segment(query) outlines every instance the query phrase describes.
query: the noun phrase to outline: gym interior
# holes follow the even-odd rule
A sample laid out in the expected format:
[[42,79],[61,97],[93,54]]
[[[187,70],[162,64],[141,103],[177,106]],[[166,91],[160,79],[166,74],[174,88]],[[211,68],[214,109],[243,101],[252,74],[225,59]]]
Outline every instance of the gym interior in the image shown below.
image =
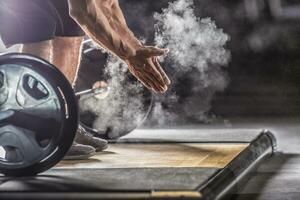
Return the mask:
[[[122,62],[105,52],[88,37],[83,41],[81,64],[75,89],[71,88],[52,65],[40,59],[16,53],[21,46],[6,47],[0,42],[0,173],[0,199],[193,199],[253,199],[262,200],[299,199],[300,182],[300,3],[296,0],[234,0],[230,1],[180,0],[119,0],[129,27],[146,44],[155,44],[169,48],[170,53],[160,62],[173,83],[166,94],[155,94],[140,85],[130,74]],[[98,130],[104,134],[109,143],[107,149],[88,159],[78,160],[63,160],[64,154],[72,143],[78,118],[85,127]],[[98,80],[106,81],[107,87],[99,90],[94,88]],[[24,97],[25,92],[42,102],[33,104]],[[48,138],[36,136],[32,138],[32,132],[42,131]],[[31,83],[37,84],[38,92],[31,92]],[[18,88],[13,95],[8,95],[12,87]]]

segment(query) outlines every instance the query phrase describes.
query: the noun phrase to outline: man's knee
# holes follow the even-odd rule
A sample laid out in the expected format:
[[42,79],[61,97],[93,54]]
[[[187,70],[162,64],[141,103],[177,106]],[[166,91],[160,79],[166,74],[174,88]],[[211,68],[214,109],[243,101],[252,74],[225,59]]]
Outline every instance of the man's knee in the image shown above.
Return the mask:
[[69,6],[69,12],[70,16],[76,19],[77,21],[77,19],[81,19],[83,16],[86,10],[87,4],[86,6],[86,1],[84,0],[68,0]]
[[83,41],[83,37],[81,36],[77,36],[75,37],[55,37],[52,42],[52,45],[53,49],[57,49],[58,48],[65,51],[79,51],[80,48]]
[[51,40],[47,40],[49,41],[43,41],[34,43],[30,43],[22,44],[21,48],[21,52],[24,53],[29,54],[40,57],[49,61],[50,57],[50,51],[52,46],[51,45]]

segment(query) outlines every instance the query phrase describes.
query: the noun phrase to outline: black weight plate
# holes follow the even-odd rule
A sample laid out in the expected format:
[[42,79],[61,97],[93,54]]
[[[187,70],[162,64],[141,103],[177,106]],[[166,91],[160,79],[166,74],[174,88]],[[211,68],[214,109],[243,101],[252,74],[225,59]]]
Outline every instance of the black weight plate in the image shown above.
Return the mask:
[[126,135],[138,127],[144,120],[147,116],[152,106],[152,94],[148,89],[144,87],[128,72],[127,67],[122,66],[121,62],[112,58],[113,66],[108,65],[106,60],[110,60],[110,56],[104,53],[100,49],[95,46],[91,40],[86,40],[83,46],[82,61],[75,90],[80,91],[92,88],[94,83],[98,81],[103,81],[107,82],[110,89],[108,97],[104,99],[91,98],[86,100],[80,101],[79,105],[80,113],[80,121],[85,125],[98,131],[98,132],[105,133],[103,137],[109,139],[114,139]]
[[35,175],[52,167],[60,161],[65,155],[71,146],[74,138],[78,123],[78,110],[75,96],[72,87],[62,73],[54,66],[44,60],[30,55],[13,53],[0,56],[0,173],[7,175],[22,176]]

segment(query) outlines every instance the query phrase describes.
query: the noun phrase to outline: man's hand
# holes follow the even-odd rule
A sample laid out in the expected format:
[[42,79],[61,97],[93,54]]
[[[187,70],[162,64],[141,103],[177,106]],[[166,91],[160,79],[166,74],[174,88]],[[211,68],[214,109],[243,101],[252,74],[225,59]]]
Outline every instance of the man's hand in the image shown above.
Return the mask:
[[116,55],[127,63],[132,74],[148,88],[156,92],[162,93],[166,91],[171,82],[160,65],[157,58],[159,56],[165,55],[168,50],[156,48],[157,47],[143,47],[138,39],[134,35],[128,27],[121,9],[118,0],[103,0],[99,1],[95,0],[69,0],[70,14],[81,27],[89,37],[112,53]]
[[155,92],[159,93],[163,93],[167,91],[168,87],[171,83],[168,77],[160,65],[157,57],[165,55],[168,51],[167,49],[161,49],[154,47],[140,47],[142,48],[136,51],[136,55],[131,57],[127,59],[125,59],[125,61],[128,65],[130,72],[145,86],[149,89],[154,91]]

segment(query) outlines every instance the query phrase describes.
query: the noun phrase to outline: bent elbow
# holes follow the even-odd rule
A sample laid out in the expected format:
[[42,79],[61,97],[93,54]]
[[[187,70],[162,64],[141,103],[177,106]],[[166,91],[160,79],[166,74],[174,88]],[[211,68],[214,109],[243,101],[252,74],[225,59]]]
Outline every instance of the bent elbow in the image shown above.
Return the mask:
[[86,11],[86,2],[83,0],[68,0],[69,6],[69,14],[72,18],[77,19],[83,18],[81,17],[83,16],[85,11]]
[[70,8],[69,13],[72,18],[78,19],[82,17],[83,15],[82,16],[82,11],[81,11],[77,9],[71,9]]

